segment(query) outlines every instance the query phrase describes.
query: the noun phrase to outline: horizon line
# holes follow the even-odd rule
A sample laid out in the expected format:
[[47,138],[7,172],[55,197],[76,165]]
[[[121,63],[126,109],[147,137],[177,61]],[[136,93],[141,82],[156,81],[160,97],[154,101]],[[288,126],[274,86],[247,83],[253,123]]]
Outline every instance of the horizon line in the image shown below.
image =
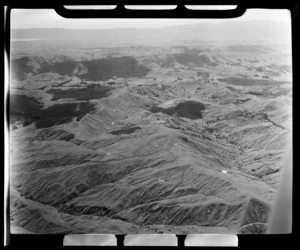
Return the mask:
[[[105,30],[126,29],[136,29],[134,30],[141,29],[159,29],[175,27],[182,26],[204,25],[216,25],[224,23],[231,23],[235,21],[236,23],[241,22],[239,23],[259,22],[273,22],[283,24],[290,25],[290,23],[270,19],[250,20],[233,20],[238,18],[239,17],[230,19],[226,20],[223,20],[219,22],[214,23],[210,22],[199,22],[188,24],[182,24],[168,25],[160,27],[125,27],[105,28],[75,28],[55,27],[42,27],[34,28],[36,27],[24,28],[15,28],[11,27],[11,30],[19,30],[40,29],[38,30],[45,29],[55,29],[74,30]],[[123,19],[163,19],[161,18],[120,18]],[[113,20],[119,19],[117,18],[113,18]]]

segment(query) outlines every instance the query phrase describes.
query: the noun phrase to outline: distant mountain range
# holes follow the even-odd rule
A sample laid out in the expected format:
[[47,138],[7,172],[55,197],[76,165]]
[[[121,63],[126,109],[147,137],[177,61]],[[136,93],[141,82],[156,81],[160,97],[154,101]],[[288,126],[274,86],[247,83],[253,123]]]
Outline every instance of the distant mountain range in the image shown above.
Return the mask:
[[166,42],[191,41],[195,40],[200,41],[234,41],[257,40],[265,40],[274,43],[285,43],[290,41],[291,37],[291,25],[275,21],[266,20],[258,21],[235,21],[232,20],[218,23],[200,23],[189,25],[181,25],[159,28],[128,28],[106,29],[64,29],[60,28],[30,29],[13,29],[11,32],[11,40],[28,39],[44,39],[52,41],[76,42],[83,42],[100,41],[110,43],[114,43],[122,41],[123,43],[132,42],[147,44]]

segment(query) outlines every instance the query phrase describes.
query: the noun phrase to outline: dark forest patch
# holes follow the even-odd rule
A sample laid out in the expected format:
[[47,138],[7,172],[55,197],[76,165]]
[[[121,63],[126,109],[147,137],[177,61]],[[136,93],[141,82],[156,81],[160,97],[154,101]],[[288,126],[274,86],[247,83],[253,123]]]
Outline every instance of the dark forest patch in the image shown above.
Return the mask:
[[111,89],[110,87],[99,85],[95,85],[97,86],[89,86],[85,88],[71,88],[67,90],[57,89],[52,89],[46,92],[53,95],[52,101],[53,100],[54,100],[70,98],[77,100],[87,100],[98,99],[103,98],[108,96]]
[[190,49],[191,48],[184,47],[183,50],[185,53],[198,53],[205,52],[205,50],[201,49],[194,48]]
[[203,77],[207,78],[211,75],[209,74],[211,73],[207,72],[198,71],[197,73],[197,77]]
[[83,102],[81,103],[74,103],[60,104],[56,104],[46,109],[40,111],[38,117],[35,121],[37,128],[44,128],[51,127],[55,125],[67,123],[71,121],[74,117],[81,117],[81,118],[86,114],[92,111],[96,111],[94,105],[88,102]]
[[214,61],[207,55],[206,54],[202,54],[198,55],[198,53],[174,53],[176,54],[171,54],[167,56],[164,62],[161,66],[164,67],[168,67],[172,66],[174,62],[177,62],[183,65],[188,66],[194,65],[195,66],[216,66],[219,64]]
[[25,80],[28,76],[49,72],[57,73],[64,76],[71,76],[76,75],[81,78],[86,80],[97,81],[102,80],[106,80],[112,77],[141,77],[145,75],[151,70],[144,66],[145,65],[140,65],[134,57],[126,56],[121,57],[111,57],[97,60],[87,61],[78,61],[66,60],[58,62],[38,61],[33,58],[25,57],[20,58],[12,60],[11,64],[13,75],[12,73],[13,79],[20,80]]
[[174,107],[172,107],[165,109],[157,106],[150,108],[150,111],[153,113],[157,113],[161,112],[167,114],[171,116],[174,115],[180,117],[188,118],[193,120],[202,118],[202,113],[201,111],[205,109],[205,105],[199,102],[189,101],[184,102],[180,103]]
[[226,47],[226,51],[231,52],[239,52],[256,53],[265,53],[273,50],[270,47],[258,45],[230,45]]
[[53,72],[62,75],[66,75],[71,76],[76,68],[78,64],[77,62],[69,60],[65,60],[67,61],[57,62],[50,64],[46,62],[43,62],[39,71],[39,73]]
[[80,120],[83,116],[90,112],[95,111],[95,105],[88,102],[76,103],[56,104],[45,109],[42,109],[42,104],[38,102],[35,98],[29,97],[25,95],[20,95],[14,94],[10,96],[9,118],[10,124],[19,121],[25,126],[30,124],[34,122],[38,128],[46,128],[51,127],[55,125],[67,123],[71,121],[75,117]]
[[40,109],[42,109],[43,105],[38,101],[35,98],[20,94],[10,94],[9,99],[10,99],[9,106],[9,119],[10,123],[14,123],[15,121],[19,120],[20,117],[33,116],[38,113]]
[[150,71],[147,67],[138,64],[138,62],[135,58],[127,56],[122,56],[124,57],[106,58],[98,60],[88,61],[82,61],[82,64],[88,69],[88,73],[81,75],[82,78],[86,80],[96,81],[99,80],[106,80],[112,77],[141,77],[146,75]]
[[11,61],[12,75],[12,79],[18,80],[21,81],[25,80],[29,74],[33,73],[34,69],[34,67],[33,66],[29,64],[30,60],[28,57],[21,57],[23,58],[13,59]]

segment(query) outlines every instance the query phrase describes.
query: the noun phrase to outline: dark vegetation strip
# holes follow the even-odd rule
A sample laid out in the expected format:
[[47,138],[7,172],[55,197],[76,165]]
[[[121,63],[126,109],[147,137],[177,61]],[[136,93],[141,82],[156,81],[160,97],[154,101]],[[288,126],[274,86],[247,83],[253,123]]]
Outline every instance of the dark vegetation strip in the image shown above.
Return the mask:
[[218,79],[221,81],[227,83],[225,84],[240,86],[274,86],[278,85],[287,84],[291,82],[283,81],[272,80],[260,79],[243,78],[235,77],[227,77],[229,78]]
[[259,96],[263,96],[266,94],[264,93],[256,92],[250,91],[245,93],[248,94]]
[[253,91],[246,92],[245,94],[249,94],[259,96],[260,96],[277,97],[282,95],[286,95],[290,94],[291,90],[287,89],[288,90],[284,89],[279,89],[276,93],[272,93],[268,91],[255,92]]
[[58,140],[69,141],[75,139],[75,135],[64,130],[60,129],[56,130],[49,129],[46,129],[42,130],[36,135],[31,139],[40,140]]
[[226,86],[227,89],[235,93],[240,93],[240,91],[239,90],[234,88],[230,86]]
[[63,99],[71,98],[77,100],[87,100],[98,99],[106,97],[109,95],[109,92],[112,88],[106,86],[99,85],[95,86],[88,86],[85,88],[69,88],[68,90],[56,89],[52,89],[46,92],[53,95],[52,100],[56,100]]
[[129,134],[133,133],[138,130],[141,130],[141,127],[132,127],[130,128],[118,130],[112,131],[109,133],[115,135],[125,134]]

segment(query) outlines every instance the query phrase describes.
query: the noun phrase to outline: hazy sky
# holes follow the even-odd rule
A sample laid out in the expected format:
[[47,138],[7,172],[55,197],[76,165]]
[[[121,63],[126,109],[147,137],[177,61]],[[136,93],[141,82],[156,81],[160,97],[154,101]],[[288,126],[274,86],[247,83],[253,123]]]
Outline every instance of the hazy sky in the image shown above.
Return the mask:
[[233,21],[235,20],[239,21],[258,20],[273,20],[281,22],[289,23],[291,19],[289,10],[257,9],[253,9],[247,10],[245,14],[241,17],[232,19],[137,19],[68,19],[60,16],[52,9],[13,9],[11,12],[11,28],[59,28],[82,29],[105,29],[129,27],[142,28],[153,28],[185,24],[191,24],[203,22],[204,23],[215,23],[229,20]]

